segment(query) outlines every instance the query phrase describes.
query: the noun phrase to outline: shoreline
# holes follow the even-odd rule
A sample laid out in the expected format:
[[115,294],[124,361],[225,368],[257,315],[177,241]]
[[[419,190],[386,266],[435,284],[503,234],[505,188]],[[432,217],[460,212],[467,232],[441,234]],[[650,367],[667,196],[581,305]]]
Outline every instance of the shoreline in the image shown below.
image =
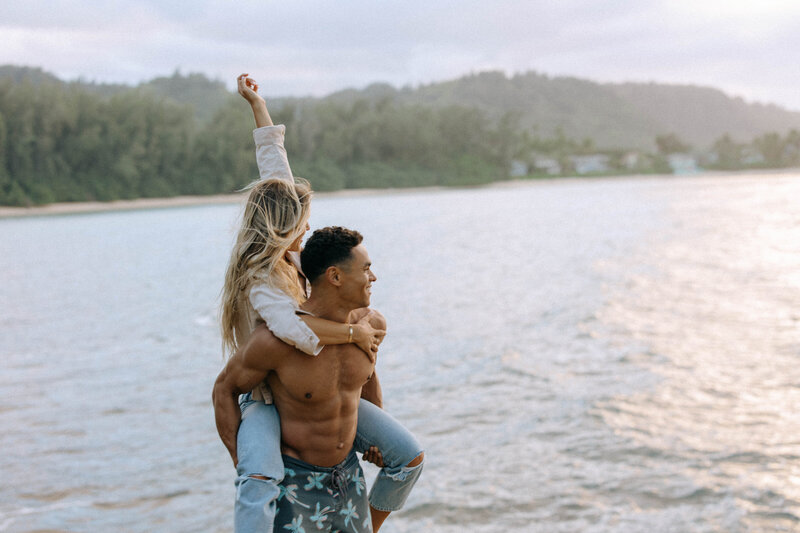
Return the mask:
[[[248,196],[246,192],[227,194],[214,194],[198,196],[176,196],[165,198],[137,198],[133,200],[114,200],[110,202],[58,202],[50,204],[27,207],[0,206],[0,219],[66,215],[76,215],[92,213],[102,213],[120,211],[137,211],[151,209],[167,209],[175,207],[189,207],[207,205],[215,205],[236,204],[241,202]],[[386,194],[430,192],[456,188],[433,185],[429,187],[412,187],[400,189],[393,188],[379,189],[344,189],[337,191],[314,192],[314,198],[325,198],[371,196]],[[508,182],[495,182],[499,184]]]
[[[211,205],[239,204],[246,197],[246,192],[226,194],[168,197],[164,198],[144,198],[106,202],[59,202],[42,206],[22,207],[0,206],[0,219],[97,213],[123,211],[157,209]],[[552,182],[584,180],[589,181],[603,180],[671,178],[701,178],[727,176],[794,174],[800,172],[797,167],[787,169],[758,169],[743,171],[709,171],[683,175],[661,174],[630,174],[587,176],[565,176],[525,178],[512,179],[471,186],[428,186],[404,188],[388,188],[344,189],[336,191],[314,192],[314,198],[352,197],[382,195],[409,194],[450,190],[484,188],[502,188]]]
[[[0,219],[96,213],[198,206],[236,204],[241,202],[246,198],[247,192],[211,195],[182,196],[158,198],[143,198],[128,200],[118,200],[107,202],[58,202],[46,205],[26,207],[0,206]],[[450,189],[454,187],[430,186],[428,187],[396,188],[345,189],[334,191],[314,192],[314,198],[350,197],[371,196],[381,194],[387,194],[429,192]]]
[[129,200],[120,200],[108,202],[61,202],[39,206],[23,207],[0,206],[0,218],[15,218],[41,216],[95,213],[118,211],[156,209],[186,206],[223,204],[237,203],[243,196],[239,194],[226,194],[224,195],[194,196],[180,196],[168,198],[144,198]]

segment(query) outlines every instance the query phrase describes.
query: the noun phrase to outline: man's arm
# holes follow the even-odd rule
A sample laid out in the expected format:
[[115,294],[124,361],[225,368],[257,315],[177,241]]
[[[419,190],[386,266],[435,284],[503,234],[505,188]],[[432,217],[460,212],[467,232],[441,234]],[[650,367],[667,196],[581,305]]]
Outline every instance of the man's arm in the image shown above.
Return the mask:
[[248,392],[266,378],[270,371],[276,369],[276,362],[282,352],[281,346],[287,346],[278,340],[263,325],[256,328],[245,346],[241,347],[231,358],[218,376],[214,385],[212,395],[217,429],[220,437],[230,454],[235,466],[238,462],[237,449],[237,435],[241,417],[238,401],[239,394]]
[[[350,318],[362,323],[368,324],[372,327],[385,333],[386,327],[386,321],[384,316],[378,311],[371,309],[359,309],[352,312]],[[372,376],[362,388],[361,397],[379,407],[382,408],[382,389],[376,371],[373,371]],[[382,335],[379,342],[383,340]],[[377,348],[375,352],[377,359]]]
[[365,385],[362,387],[361,396],[364,399],[372,403],[378,407],[383,408],[382,399],[382,389],[376,372],[374,370],[372,375]]

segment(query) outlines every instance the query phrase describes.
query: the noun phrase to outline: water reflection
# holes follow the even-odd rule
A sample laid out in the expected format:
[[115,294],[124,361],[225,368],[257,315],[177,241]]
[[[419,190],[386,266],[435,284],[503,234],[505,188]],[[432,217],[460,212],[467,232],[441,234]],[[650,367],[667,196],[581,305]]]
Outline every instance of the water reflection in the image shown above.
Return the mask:
[[[342,224],[362,231],[378,277],[372,301],[390,320],[379,363],[387,408],[417,433],[426,448],[426,469],[405,510],[388,519],[384,532],[607,531],[788,531],[798,528],[800,422],[796,413],[800,391],[800,223],[800,180],[788,176],[546,181],[509,187],[315,200],[311,226]],[[0,221],[0,321],[4,336],[0,348],[0,469],[4,480],[24,480],[0,484],[0,531],[112,529],[131,531],[230,531],[232,520],[233,470],[214,429],[208,392],[221,364],[215,310],[237,208],[217,207]]]
[[669,451],[674,469],[724,505],[705,511],[712,514],[706,524],[720,523],[732,530],[794,530],[800,523],[800,438],[800,418],[796,410],[800,397],[800,326],[798,273],[800,269],[800,207],[800,184],[795,180],[764,179],[765,183],[708,181],[703,195],[693,183],[676,189],[671,214],[672,224],[627,261],[650,273],[631,277],[623,290],[611,290],[612,297],[602,313],[602,320],[613,326],[617,338],[638,340],[650,353],[636,362],[660,378],[658,386],[601,403],[599,413],[618,433],[648,449]]

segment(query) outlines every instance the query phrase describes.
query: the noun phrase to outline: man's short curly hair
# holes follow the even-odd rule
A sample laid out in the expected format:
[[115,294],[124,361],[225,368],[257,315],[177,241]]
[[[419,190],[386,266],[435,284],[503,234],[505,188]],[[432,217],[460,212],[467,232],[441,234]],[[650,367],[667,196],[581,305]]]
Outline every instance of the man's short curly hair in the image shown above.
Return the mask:
[[350,258],[352,249],[360,244],[364,238],[359,232],[342,227],[335,226],[315,230],[306,243],[301,255],[301,265],[304,275],[311,284],[331,266],[335,266]]

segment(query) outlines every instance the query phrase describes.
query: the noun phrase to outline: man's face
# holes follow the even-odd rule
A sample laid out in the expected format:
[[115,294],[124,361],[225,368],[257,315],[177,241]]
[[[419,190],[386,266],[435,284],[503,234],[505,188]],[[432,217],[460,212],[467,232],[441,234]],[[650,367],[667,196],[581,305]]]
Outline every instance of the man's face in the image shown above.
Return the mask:
[[342,284],[340,288],[340,296],[352,304],[354,308],[368,307],[370,303],[371,289],[371,284],[377,279],[371,269],[371,261],[367,252],[363,245],[360,244],[351,250],[351,258],[340,267]]

